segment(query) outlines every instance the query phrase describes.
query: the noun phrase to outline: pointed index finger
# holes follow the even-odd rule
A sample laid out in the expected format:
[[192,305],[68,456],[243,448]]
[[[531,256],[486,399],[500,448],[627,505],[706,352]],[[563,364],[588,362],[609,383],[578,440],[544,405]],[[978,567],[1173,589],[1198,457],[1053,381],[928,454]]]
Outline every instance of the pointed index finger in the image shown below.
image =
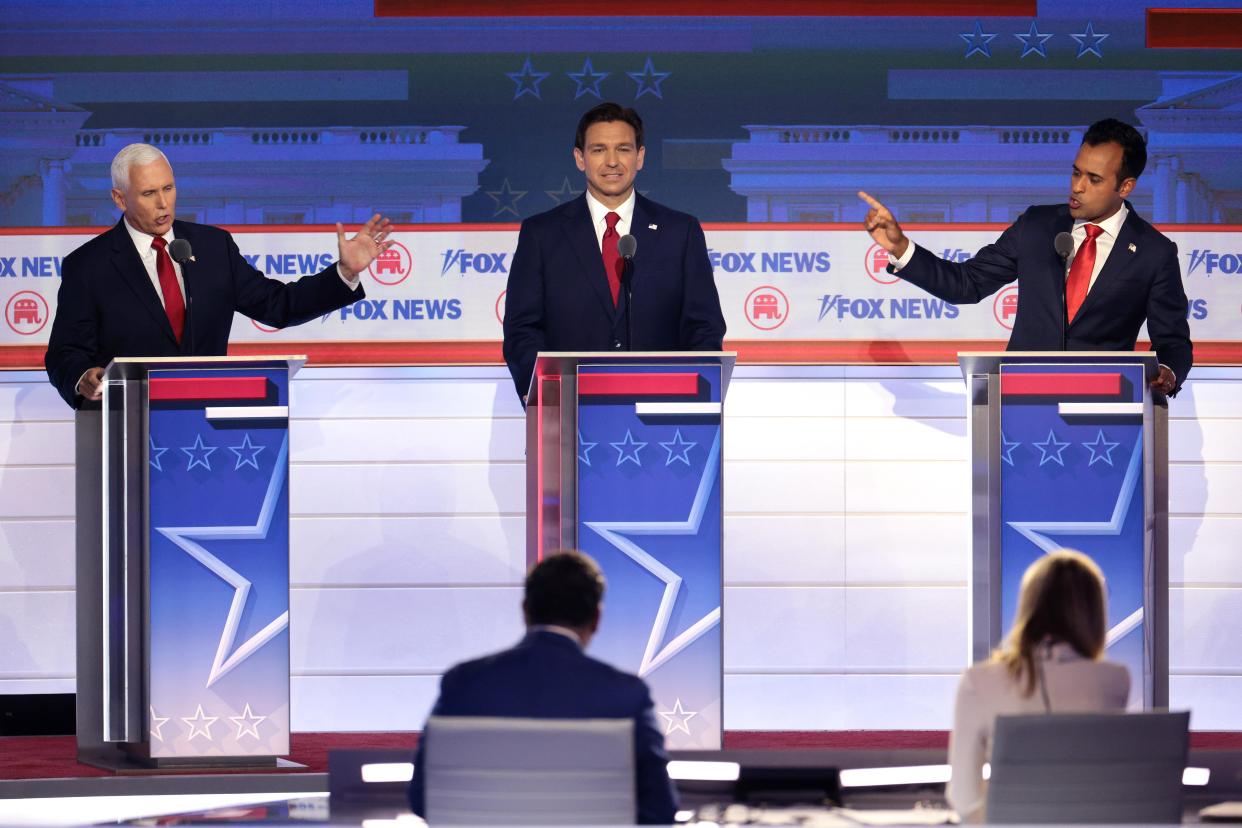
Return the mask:
[[883,205],[873,197],[864,191],[858,191],[857,196],[867,203],[872,209],[881,210],[885,209]]

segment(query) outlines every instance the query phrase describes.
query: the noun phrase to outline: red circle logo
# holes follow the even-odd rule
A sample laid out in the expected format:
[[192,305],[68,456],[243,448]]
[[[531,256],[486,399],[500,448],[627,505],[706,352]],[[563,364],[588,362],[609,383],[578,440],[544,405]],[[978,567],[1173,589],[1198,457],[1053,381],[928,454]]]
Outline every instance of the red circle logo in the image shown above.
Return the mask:
[[998,293],[994,301],[994,317],[999,324],[1008,330],[1012,330],[1018,309],[1018,288],[1010,285]]
[[761,330],[773,330],[783,325],[789,315],[789,305],[786,295],[775,286],[765,285],[755,289],[745,298],[744,311],[747,321],[754,327]]
[[251,318],[251,322],[254,327],[261,332],[269,334],[274,333],[279,329],[267,326]]
[[506,298],[507,290],[500,293],[496,301],[495,308],[496,317],[503,326],[506,303]]
[[873,244],[867,251],[865,255],[865,268],[868,275],[872,280],[880,284],[889,285],[900,281],[900,277],[888,273],[887,268],[890,262],[889,252],[878,244]]
[[368,267],[368,271],[374,280],[383,285],[390,286],[399,284],[407,278],[412,272],[412,258],[407,248],[395,240],[386,250],[381,251],[374,261]]
[[14,294],[7,303],[5,311],[5,320],[11,330],[20,335],[27,336],[38,333],[46,326],[50,314],[47,303],[41,295],[33,291],[23,290]]

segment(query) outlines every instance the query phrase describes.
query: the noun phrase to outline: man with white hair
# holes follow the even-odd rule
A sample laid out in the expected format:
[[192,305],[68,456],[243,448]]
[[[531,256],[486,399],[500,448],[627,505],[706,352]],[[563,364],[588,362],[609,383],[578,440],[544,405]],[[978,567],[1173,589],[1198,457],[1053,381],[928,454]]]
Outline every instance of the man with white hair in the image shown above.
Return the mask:
[[[87,242],[64,259],[58,305],[44,362],[51,381],[72,408],[100,398],[103,368],[115,357],[212,356],[225,354],[235,311],[275,329],[299,324],[357,301],[365,295],[358,275],[389,245],[390,222],[376,213],[350,240],[337,223],[339,262],[319,273],[288,283],[268,278],[248,264],[229,233],[219,228],[175,220],[176,186],[171,165],[159,149],[144,143],[125,146],[112,161],[112,200],[124,214],[115,227]],[[189,242],[192,258],[171,256],[174,240]]]

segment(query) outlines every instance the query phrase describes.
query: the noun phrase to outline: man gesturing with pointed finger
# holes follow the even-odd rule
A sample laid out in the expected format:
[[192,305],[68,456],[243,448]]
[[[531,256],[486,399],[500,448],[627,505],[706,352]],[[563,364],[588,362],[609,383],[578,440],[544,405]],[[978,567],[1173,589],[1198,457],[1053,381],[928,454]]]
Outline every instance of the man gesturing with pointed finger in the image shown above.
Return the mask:
[[[1150,385],[1162,394],[1175,394],[1191,368],[1193,356],[1176,245],[1140,217],[1126,200],[1146,165],[1145,139],[1131,126],[1112,118],[1093,124],[1085,134],[1071,170],[1069,195],[1065,204],[1029,207],[999,238],[965,262],[946,262],[908,239],[891,211],[865,191],[857,195],[869,205],[863,227],[889,254],[889,272],[955,305],[976,303],[1016,280],[1019,286],[1018,308],[1008,350],[1037,351],[1132,351],[1144,321],[1160,363],[1160,372]],[[1073,241],[1063,258],[1054,242],[1063,233]]]
[[[248,264],[228,231],[175,219],[176,186],[170,162],[158,148],[145,144],[130,144],[113,158],[111,198],[123,214],[117,225],[86,243],[64,259],[57,308],[44,361],[50,381],[74,409],[99,399],[103,368],[115,357],[212,356],[225,354],[235,311],[275,329],[299,324],[354,302],[366,295],[358,275],[389,245],[390,222],[376,214],[350,239],[337,223],[339,261],[323,271],[289,283],[268,278]],[[174,257],[174,242],[189,242],[193,258]]]

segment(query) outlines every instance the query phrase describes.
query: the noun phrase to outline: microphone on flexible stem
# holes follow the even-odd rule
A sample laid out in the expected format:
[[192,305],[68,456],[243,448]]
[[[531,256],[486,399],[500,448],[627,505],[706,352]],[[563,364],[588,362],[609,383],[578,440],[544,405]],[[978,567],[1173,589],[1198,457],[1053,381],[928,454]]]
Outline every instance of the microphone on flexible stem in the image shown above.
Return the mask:
[[187,240],[178,238],[169,245],[169,256],[182,267],[182,278],[185,288],[186,319],[188,331],[183,333],[183,341],[188,342],[190,349],[188,355],[193,355],[193,336],[194,332],[193,317],[193,298],[190,292],[190,280],[186,272],[186,264],[196,261],[190,244]]
[[627,350],[633,350],[632,323],[632,315],[631,311],[632,297],[633,258],[637,249],[637,241],[634,236],[627,234],[618,240],[618,252],[623,260],[623,267],[621,279],[626,298],[626,312]]
[[[1063,262],[1068,260],[1074,249],[1074,241],[1071,233],[1062,231],[1054,239],[1054,249]],[[1069,318],[1068,311],[1067,288],[1068,273],[1064,275],[1062,283],[1063,328],[1062,343],[1062,351],[1068,351],[1067,341]]]

